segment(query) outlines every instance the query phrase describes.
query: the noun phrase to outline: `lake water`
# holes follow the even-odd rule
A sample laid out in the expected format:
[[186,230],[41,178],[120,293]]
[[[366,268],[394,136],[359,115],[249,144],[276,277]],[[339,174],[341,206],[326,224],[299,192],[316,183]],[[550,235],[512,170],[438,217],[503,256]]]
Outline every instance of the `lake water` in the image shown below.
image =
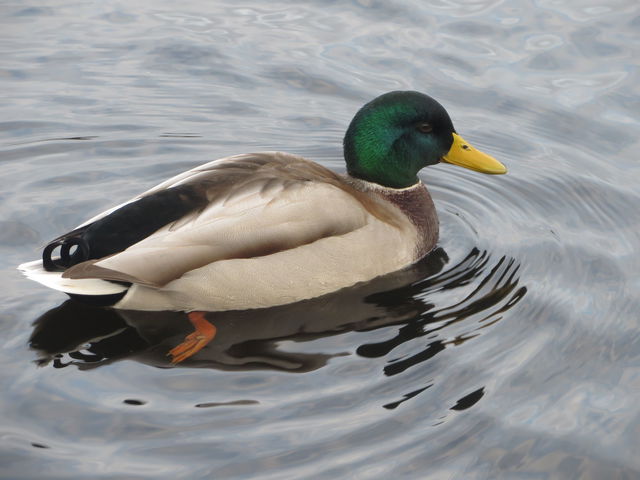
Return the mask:
[[[0,5],[0,166],[0,266],[3,278],[0,305],[0,477],[8,479],[292,479],[297,478],[420,479],[633,479],[640,478],[640,295],[640,206],[639,121],[640,10],[637,0],[491,0],[235,2],[129,0],[73,3],[28,0]],[[509,166],[508,176],[485,176],[445,164],[421,172],[436,202],[442,228],[438,251],[410,269],[325,298],[269,310],[215,315],[218,336],[207,348],[174,369],[164,354],[190,330],[184,314],[121,313],[84,307],[21,277],[14,266],[37,257],[42,245],[87,218],[195,165],[223,156],[260,150],[286,150],[342,170],[341,137],[360,105],[385,91],[410,88],[433,95],[448,109],[460,134]]]

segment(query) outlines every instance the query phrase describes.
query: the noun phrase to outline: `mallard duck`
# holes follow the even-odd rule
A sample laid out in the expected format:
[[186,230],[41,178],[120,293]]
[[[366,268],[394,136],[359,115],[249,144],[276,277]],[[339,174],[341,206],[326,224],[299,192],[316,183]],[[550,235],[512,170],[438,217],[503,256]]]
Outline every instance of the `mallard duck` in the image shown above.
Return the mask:
[[[355,115],[344,136],[344,156],[348,173],[343,176],[302,157],[282,152],[267,152],[238,155],[215,160],[176,176],[130,200],[96,216],[46,245],[41,259],[18,266],[27,277],[76,298],[118,308],[135,310],[216,311],[270,307],[316,297],[404,268],[422,258],[435,247],[438,237],[438,220],[431,196],[417,175],[422,168],[442,161],[485,173],[506,174],[506,167],[495,159],[475,149],[458,135],[446,110],[433,98],[415,91],[395,91],[381,95],[363,106]],[[200,315],[190,317],[195,324]]]

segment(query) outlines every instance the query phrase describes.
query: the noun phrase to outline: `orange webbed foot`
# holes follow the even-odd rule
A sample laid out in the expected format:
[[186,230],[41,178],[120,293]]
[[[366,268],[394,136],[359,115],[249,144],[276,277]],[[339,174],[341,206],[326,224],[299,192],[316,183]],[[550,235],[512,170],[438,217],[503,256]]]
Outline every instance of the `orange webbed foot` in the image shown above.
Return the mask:
[[167,355],[172,356],[171,363],[176,364],[181,362],[195,354],[211,341],[215,336],[217,330],[215,326],[206,320],[203,312],[195,311],[187,314],[190,321],[194,327],[195,331],[185,337],[184,341],[169,351]]

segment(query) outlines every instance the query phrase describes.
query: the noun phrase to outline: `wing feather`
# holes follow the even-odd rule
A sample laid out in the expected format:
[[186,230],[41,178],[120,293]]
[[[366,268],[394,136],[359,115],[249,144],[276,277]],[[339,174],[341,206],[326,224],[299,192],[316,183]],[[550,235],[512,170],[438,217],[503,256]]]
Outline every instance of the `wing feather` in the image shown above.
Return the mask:
[[174,178],[175,182],[168,181],[142,195],[178,185],[193,184],[205,190],[209,203],[206,208],[192,212],[164,227],[121,252],[101,259],[83,262],[66,270],[62,276],[73,279],[96,278],[125,281],[152,286],[163,286],[190,271],[220,260],[258,257],[296,248],[330,236],[343,235],[365,226],[373,217],[393,219],[393,214],[383,202],[378,202],[354,189],[340,176],[321,166],[292,155],[271,153],[246,155],[209,163]]

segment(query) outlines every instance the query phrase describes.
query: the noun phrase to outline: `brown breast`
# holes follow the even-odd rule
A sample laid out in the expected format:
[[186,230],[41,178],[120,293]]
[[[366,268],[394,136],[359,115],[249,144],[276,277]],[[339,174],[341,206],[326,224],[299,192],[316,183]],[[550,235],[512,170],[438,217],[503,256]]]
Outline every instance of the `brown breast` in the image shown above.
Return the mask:
[[412,222],[418,230],[420,242],[417,246],[416,259],[421,258],[432,250],[437,243],[439,231],[439,224],[437,215],[433,201],[429,193],[424,184],[420,183],[414,187],[400,190],[386,189],[376,192],[387,200],[397,206]]
[[425,185],[420,182],[415,186],[403,189],[395,189],[387,188],[346,175],[342,179],[357,190],[363,192],[368,195],[375,194],[399,208],[415,226],[418,232],[419,241],[416,247],[415,260],[422,258],[436,246],[439,233],[439,223],[434,203]]

